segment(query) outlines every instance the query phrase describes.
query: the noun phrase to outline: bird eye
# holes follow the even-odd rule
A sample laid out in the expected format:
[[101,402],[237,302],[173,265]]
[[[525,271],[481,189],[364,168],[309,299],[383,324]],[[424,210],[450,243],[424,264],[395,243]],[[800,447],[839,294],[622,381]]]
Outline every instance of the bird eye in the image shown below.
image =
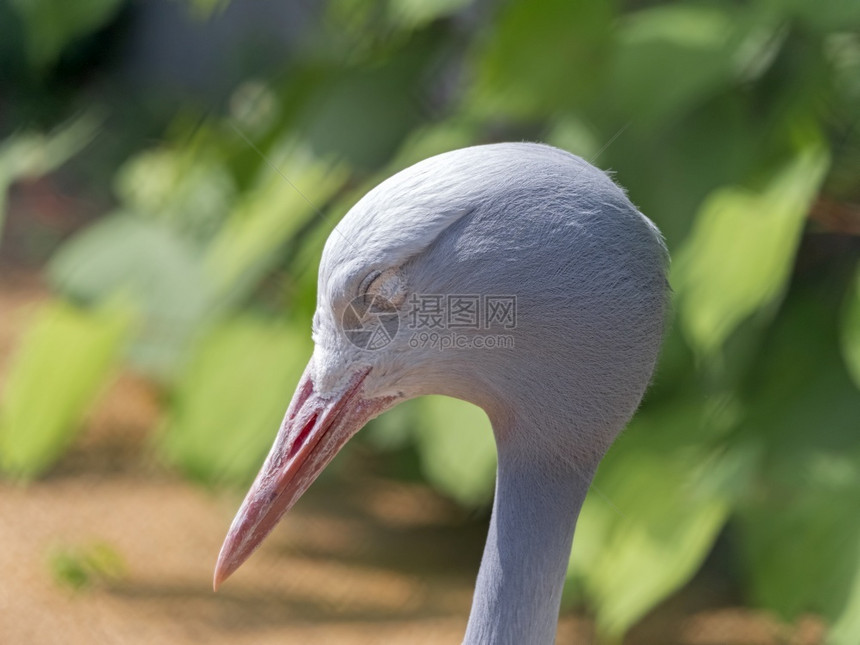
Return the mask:
[[402,303],[405,298],[406,285],[398,268],[390,268],[384,271],[374,271],[367,275],[362,282],[359,288],[359,295],[367,297],[370,296],[380,296],[392,306],[397,307]]
[[372,286],[373,287],[376,280],[382,276],[382,271],[374,270],[369,273],[362,281],[359,286],[358,295],[365,295],[370,292]]

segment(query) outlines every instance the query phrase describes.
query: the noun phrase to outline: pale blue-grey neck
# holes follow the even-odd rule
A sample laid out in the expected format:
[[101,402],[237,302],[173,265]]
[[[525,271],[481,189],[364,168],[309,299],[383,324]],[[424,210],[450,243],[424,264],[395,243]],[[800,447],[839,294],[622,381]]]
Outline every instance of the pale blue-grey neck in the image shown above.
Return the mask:
[[554,643],[561,597],[576,521],[593,475],[593,467],[579,467],[557,460],[557,456],[533,454],[524,457],[516,439],[509,446],[505,437],[527,437],[522,431],[510,434],[496,430],[499,453],[495,498],[487,541],[477,580],[470,617],[464,643],[471,645],[533,644],[538,645]]

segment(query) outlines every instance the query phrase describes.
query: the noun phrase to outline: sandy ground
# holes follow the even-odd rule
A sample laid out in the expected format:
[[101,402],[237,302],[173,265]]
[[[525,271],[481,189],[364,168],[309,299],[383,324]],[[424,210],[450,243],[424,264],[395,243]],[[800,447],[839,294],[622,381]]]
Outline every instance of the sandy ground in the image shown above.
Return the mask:
[[[459,643],[464,629],[486,527],[484,521],[471,519],[421,485],[381,480],[355,469],[314,487],[253,557],[216,594],[211,591],[212,568],[222,539],[240,500],[235,493],[211,492],[177,478],[153,459],[146,439],[158,413],[158,399],[147,383],[124,375],[106,395],[74,449],[47,478],[26,487],[0,481],[0,644],[176,643],[338,643]],[[823,639],[820,622],[809,618],[784,627],[765,614],[735,607],[702,576],[649,617],[624,641],[629,645],[815,645]],[[51,556],[63,549],[85,548],[98,543],[108,544],[124,564],[124,573],[115,580],[102,580],[82,590],[74,590],[59,579]],[[0,281],[0,379],[31,307],[42,297],[38,284]],[[596,643],[588,617],[565,613],[560,624],[558,643]]]

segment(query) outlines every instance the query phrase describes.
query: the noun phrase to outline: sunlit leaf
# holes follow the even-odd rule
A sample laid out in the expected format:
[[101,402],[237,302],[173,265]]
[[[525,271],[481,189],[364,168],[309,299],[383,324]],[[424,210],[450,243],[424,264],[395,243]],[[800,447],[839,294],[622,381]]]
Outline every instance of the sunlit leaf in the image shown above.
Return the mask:
[[256,184],[233,211],[206,253],[205,264],[206,273],[218,298],[237,300],[255,284],[277,259],[277,254],[292,235],[313,216],[319,215],[320,210],[345,181],[347,174],[344,167],[319,160],[307,150],[295,144],[286,143],[281,149],[275,150],[261,170]]
[[309,331],[306,327],[295,328],[280,322],[265,322],[244,318],[227,320],[213,328],[198,344],[195,352],[176,389],[172,408],[161,438],[161,446],[167,458],[190,476],[203,481],[245,484],[254,476],[274,438],[293,391],[311,354]]
[[856,385],[860,389],[860,270],[858,270],[854,282],[853,292],[849,294],[842,327],[842,348],[846,363]]
[[416,429],[420,423],[421,416],[423,409],[421,399],[411,399],[397,405],[369,423],[366,429],[361,432],[370,444],[383,451],[395,450],[405,447],[413,440]]
[[376,179],[377,183],[397,172],[429,157],[474,144],[477,134],[475,127],[465,123],[448,122],[417,129],[403,142],[401,147],[388,165],[381,171],[380,176]]
[[828,166],[828,154],[819,148],[809,148],[795,158],[759,192],[728,188],[717,191],[706,201],[697,217],[695,226],[683,248],[677,253],[672,269],[672,283],[679,296],[681,325],[693,344],[704,353],[714,352],[741,321],[779,296],[787,280],[809,205],[815,196]]
[[431,396],[420,399],[420,424],[416,429],[416,437],[423,473],[434,487],[463,504],[472,506],[488,502],[492,495],[496,461],[496,448],[491,424],[483,410],[471,404],[447,397]]
[[[611,451],[599,470],[578,522],[568,576],[585,592],[589,602],[594,605],[598,627],[606,636],[619,637],[658,603],[693,576],[709,551],[729,512],[732,481],[749,470],[751,461],[743,454],[709,457],[699,448],[673,449],[648,441],[649,422],[638,420],[644,429],[629,441],[622,439]],[[674,412],[654,419],[650,425],[674,425],[677,434],[690,432],[696,428],[695,415]]]
[[853,562],[854,573],[853,580],[843,609],[840,616],[834,622],[828,634],[826,641],[827,645],[854,645],[860,638],[860,560]]
[[95,30],[111,19],[122,5],[122,0],[79,0],[75,2],[66,2],[62,0],[11,0],[23,19],[26,27],[29,59],[35,68],[44,68],[53,64],[70,42]]
[[547,142],[589,160],[596,157],[602,145],[599,140],[596,132],[587,125],[583,120],[572,115],[567,115],[557,120],[553,126],[547,138]]
[[10,368],[0,409],[0,469],[9,475],[25,479],[34,477],[44,471],[62,454],[74,437],[85,414],[104,385],[116,362],[129,328],[129,318],[123,311],[113,308],[96,311],[84,311],[60,302],[52,302],[41,309],[24,336],[17,354]]

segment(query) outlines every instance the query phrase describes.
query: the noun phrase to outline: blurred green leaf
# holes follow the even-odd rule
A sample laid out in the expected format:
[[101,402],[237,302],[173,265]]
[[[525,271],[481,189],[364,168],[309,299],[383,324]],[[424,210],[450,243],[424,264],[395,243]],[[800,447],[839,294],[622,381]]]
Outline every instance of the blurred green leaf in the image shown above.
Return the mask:
[[263,135],[268,132],[281,112],[283,107],[272,86],[260,79],[249,79],[240,84],[232,93],[230,99],[230,115],[235,123],[247,136],[256,137]]
[[860,395],[849,374],[839,342],[840,322],[839,307],[853,276],[836,265],[828,271],[796,276],[776,318],[757,339],[755,360],[748,369],[740,386],[746,414],[736,430],[739,436],[762,442],[766,456],[763,466],[767,480],[778,489],[793,484],[799,471],[807,467],[807,462],[822,453],[829,454],[850,451],[856,445],[858,424],[860,417]]
[[431,72],[427,68],[438,63],[433,41],[428,38],[418,41],[378,65],[355,69],[348,68],[333,74],[324,82],[303,111],[299,130],[314,152],[321,156],[341,159],[358,169],[375,170],[387,162],[406,136],[422,122],[422,108],[427,109],[432,99],[419,82]]
[[[847,629],[853,617],[846,615],[849,600],[853,600],[855,579],[860,569],[860,515],[847,509],[855,509],[860,498],[860,461],[855,453],[853,458],[846,456],[820,457],[795,470],[795,485],[792,490],[784,487],[765,492],[743,508],[739,519],[743,534],[742,544],[753,596],[757,602],[790,620],[804,612],[813,611],[831,620],[837,620],[842,616],[842,629]],[[857,632],[843,642],[856,642]],[[833,477],[840,472],[845,476]]]
[[[791,619],[809,611],[849,628],[854,582],[860,563],[860,515],[852,511],[860,498],[860,452],[857,448],[860,395],[847,372],[838,344],[839,314],[837,306],[854,276],[834,262],[825,271],[798,273],[777,317],[760,340],[757,359],[742,388],[747,413],[733,440],[758,442],[762,455],[757,474],[745,488],[738,507],[735,539],[742,553],[748,593],[756,603]],[[856,643],[855,635],[840,642]]]
[[110,545],[103,542],[73,546],[59,546],[54,548],[49,555],[48,563],[52,576],[57,584],[75,590],[80,590],[102,582],[107,582],[120,579],[126,574],[127,567],[123,557]]
[[476,127],[467,123],[461,123],[454,121],[451,121],[416,129],[404,141],[397,153],[387,165],[373,180],[378,183],[397,172],[429,157],[460,148],[474,145],[477,134]]
[[739,323],[760,308],[774,301],[782,291],[788,277],[808,209],[817,192],[828,166],[828,154],[819,147],[806,149],[788,164],[758,193],[731,187],[719,190],[708,198],[697,217],[694,229],[673,263],[671,281],[678,294],[680,319],[683,328],[695,347],[707,354],[715,352]]
[[754,19],[752,13],[740,14],[738,9],[730,5],[677,3],[647,8],[624,16],[618,26],[616,51],[608,77],[607,105],[613,110],[620,110],[638,128],[647,128],[668,123],[684,111],[730,87],[733,82],[757,77],[771,64],[782,42],[778,20],[764,21]]
[[732,35],[732,18],[724,8],[703,5],[673,4],[644,9],[624,17],[619,26],[619,44],[610,79],[612,103],[635,111],[629,116],[636,119],[637,125],[671,117],[679,110],[699,98],[722,87],[732,78],[733,64],[729,49]]
[[66,2],[62,0],[10,0],[23,19],[26,27],[30,62],[35,68],[44,69],[54,64],[66,46],[74,40],[95,30],[110,20],[122,6],[123,0],[78,0],[74,2]]
[[299,144],[286,142],[270,153],[267,164],[262,167],[256,183],[235,208],[207,251],[205,261],[205,271],[219,300],[226,299],[235,302],[255,285],[276,260],[286,241],[314,216],[319,214],[321,209],[347,179],[347,170],[342,166],[321,161]]
[[586,159],[596,158],[602,145],[596,132],[582,119],[569,113],[556,121],[552,126],[547,138],[547,142]]
[[210,18],[215,14],[226,9],[229,5],[231,0],[186,0],[192,9],[195,15],[200,18]]
[[138,334],[130,348],[131,358],[139,368],[157,377],[167,379],[173,374],[194,329],[204,321],[210,305],[211,291],[204,272],[201,255],[196,248],[159,221],[122,214],[117,214],[99,221],[74,237],[54,256],[49,267],[49,275],[54,286],[60,291],[77,300],[90,303],[102,303],[120,294],[134,305],[142,318]]
[[175,390],[172,408],[160,440],[161,447],[168,459],[193,478],[206,482],[248,483],[258,469],[274,438],[293,391],[311,354],[310,330],[305,327],[294,327],[281,322],[266,322],[245,318],[225,320],[213,328],[197,344],[194,353]]
[[852,291],[846,304],[844,317],[842,325],[842,349],[847,367],[856,385],[860,389],[860,269],[857,270]]
[[635,434],[621,439],[602,463],[578,521],[568,574],[571,582],[581,587],[594,605],[599,631],[611,638],[618,638],[659,602],[691,578],[707,555],[730,510],[733,481],[748,472],[752,463],[744,453],[710,457],[697,446],[673,450],[651,440],[652,430],[677,435],[687,434],[696,427],[700,411],[671,409],[667,413],[635,420],[629,430]]
[[0,143],[0,241],[2,236],[6,211],[6,197],[9,187],[18,180],[35,178],[44,175],[60,166],[87,145],[94,138],[100,121],[92,114],[85,114],[58,127],[49,134],[33,133],[16,133]]
[[854,578],[847,596],[845,604],[840,616],[833,624],[827,636],[826,645],[852,645],[860,639],[860,562],[854,562]]
[[0,470],[16,478],[29,479],[46,470],[63,452],[75,436],[85,414],[104,385],[114,366],[129,330],[130,317],[118,308],[104,308],[98,311],[85,311],[60,302],[52,302],[41,309],[26,333],[10,369],[0,410]]
[[453,398],[438,396],[427,396],[420,399],[420,416],[415,435],[421,461],[422,470],[429,482],[439,490],[464,505],[473,506],[487,503],[492,495],[496,462],[496,448],[492,427],[484,411],[474,405]]
[[390,451],[403,448],[410,444],[414,437],[415,431],[419,424],[423,408],[420,399],[410,399],[399,404],[370,422],[367,427],[362,433],[369,443],[381,451]]
[[210,150],[202,150],[196,146],[188,146],[180,150],[154,149],[139,153],[120,168],[115,178],[116,193],[121,199],[124,210],[163,221],[168,226],[192,240],[204,243],[216,234],[234,203],[236,191],[235,182],[225,166]]
[[394,24],[411,28],[416,28],[432,21],[452,14],[471,4],[473,0],[388,0],[388,12]]
[[[280,73],[260,72],[266,46],[255,31],[249,59],[239,48],[224,79],[230,119],[200,120],[187,98],[198,93],[197,82],[177,105],[183,117],[169,119],[168,139],[179,143],[134,155],[113,178],[122,213],[71,239],[51,266],[56,284],[76,300],[99,304],[121,294],[143,314],[131,355],[135,364],[166,380],[184,366],[178,385],[170,384],[170,411],[160,449],[183,471],[205,481],[245,482],[258,469],[310,349],[307,335],[322,244],[338,220],[368,189],[399,169],[433,154],[483,141],[545,139],[612,169],[639,208],[659,224],[673,250],[679,321],[666,340],[658,373],[640,414],[606,458],[580,520],[569,579],[596,609],[602,633],[615,637],[693,576],[731,511],[725,557],[746,556],[731,567],[750,598],[785,615],[811,610],[832,622],[830,645],[856,645],[860,610],[859,531],[850,514],[860,496],[856,429],[860,411],[860,283],[844,298],[853,256],[851,212],[858,197],[860,62],[857,0],[765,0],[753,3],[537,3],[513,0],[496,5],[460,0],[332,0],[320,13],[320,23],[291,43]],[[4,123],[36,118],[45,105],[114,99],[102,92],[115,72],[102,40],[78,38],[90,30],[65,17],[97,5],[15,0],[0,20],[0,61],[4,82]],[[413,478],[420,467],[431,484],[468,506],[490,501],[496,453],[484,413],[453,400],[415,399],[369,427],[369,443],[388,453],[383,471]],[[93,137],[83,127],[67,153],[49,137],[17,133],[0,146],[0,188],[50,170]],[[128,86],[142,136],[157,138],[164,119],[158,94]],[[86,549],[74,547],[56,561],[60,579],[86,585],[100,578]],[[238,313],[249,307],[285,311],[289,323],[255,321]],[[227,0],[186,0],[193,12],[216,20]],[[819,196],[810,235],[795,258],[809,202]],[[106,146],[129,150],[121,135],[101,139],[84,166]],[[52,20],[32,21],[50,6]]]
[[771,0],[770,7],[784,17],[797,19],[821,31],[848,32],[857,30],[860,26],[860,4],[851,0],[822,0],[813,4],[799,0]]
[[571,107],[592,97],[603,81],[610,53],[613,2],[570,2],[566,0],[552,0],[548,2],[512,2],[505,5],[489,33],[485,34],[475,52],[475,80],[468,102],[470,111],[491,119],[507,116],[519,117],[556,113],[558,109]]

